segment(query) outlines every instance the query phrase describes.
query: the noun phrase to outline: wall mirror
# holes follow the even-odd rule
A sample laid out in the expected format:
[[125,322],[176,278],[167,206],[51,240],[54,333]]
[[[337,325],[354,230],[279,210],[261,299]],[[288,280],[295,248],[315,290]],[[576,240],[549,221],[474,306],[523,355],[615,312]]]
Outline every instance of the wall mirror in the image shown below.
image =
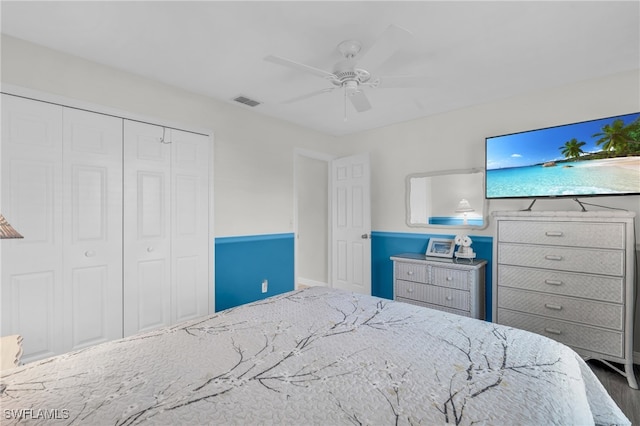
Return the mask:
[[487,209],[487,202],[484,196],[484,169],[464,169],[425,173],[409,174],[406,179],[406,195],[407,225],[413,227],[451,227],[471,229],[482,229],[488,226]]

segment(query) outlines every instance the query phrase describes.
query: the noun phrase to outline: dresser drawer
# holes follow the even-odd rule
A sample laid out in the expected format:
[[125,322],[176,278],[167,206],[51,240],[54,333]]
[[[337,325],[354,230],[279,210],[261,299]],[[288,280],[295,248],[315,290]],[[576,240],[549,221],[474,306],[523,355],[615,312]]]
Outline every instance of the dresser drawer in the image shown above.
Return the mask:
[[619,330],[623,330],[624,316],[624,305],[591,301],[583,299],[532,292],[505,287],[498,287],[498,306],[502,308],[555,318],[568,321],[573,321],[585,324]]
[[552,222],[538,221],[514,221],[504,220],[499,223],[498,236],[499,242],[507,242],[575,247],[606,248],[611,249],[625,249],[625,223],[571,222],[556,221]]
[[542,269],[535,269],[523,267],[503,265],[498,265],[497,269],[498,283],[502,286],[562,295],[573,296],[596,300],[619,303],[624,303],[624,283],[622,278],[564,272]]
[[429,283],[429,273],[428,266],[414,263],[409,263],[395,262],[395,275],[397,279],[417,282],[424,283]]
[[624,357],[624,344],[623,333],[604,329],[531,315],[499,308],[497,312],[497,322],[502,324],[529,331],[546,336],[576,349],[582,349],[620,358]]
[[470,312],[470,292],[443,287],[406,281],[402,280],[397,280],[396,287],[396,297],[398,297],[430,303],[434,305],[443,306]]
[[498,263],[512,265],[568,271],[618,276],[622,277],[624,273],[624,251],[618,250],[603,250],[562,247],[525,245],[519,244],[503,243],[498,246]]
[[431,269],[431,283],[436,285],[469,291],[470,287],[470,280],[469,275],[473,272],[462,270],[458,270],[434,266]]

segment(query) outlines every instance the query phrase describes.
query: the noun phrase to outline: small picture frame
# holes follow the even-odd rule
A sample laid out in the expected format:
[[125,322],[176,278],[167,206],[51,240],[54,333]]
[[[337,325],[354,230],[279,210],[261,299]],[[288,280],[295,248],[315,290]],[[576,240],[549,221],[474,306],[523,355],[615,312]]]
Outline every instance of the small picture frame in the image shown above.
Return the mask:
[[452,258],[454,253],[455,247],[455,243],[454,239],[434,238],[430,238],[428,244],[427,250],[425,254],[427,256],[431,256],[447,258]]

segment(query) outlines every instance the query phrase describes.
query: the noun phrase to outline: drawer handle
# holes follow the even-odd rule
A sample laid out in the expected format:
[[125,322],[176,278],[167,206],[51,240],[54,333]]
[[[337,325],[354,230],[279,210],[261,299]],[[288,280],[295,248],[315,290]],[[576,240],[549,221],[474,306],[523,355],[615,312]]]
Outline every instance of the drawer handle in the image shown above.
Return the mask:
[[555,261],[559,261],[563,260],[563,257],[559,255],[545,255],[545,259]]
[[452,301],[453,299],[453,297],[451,296],[447,296],[444,298],[448,301]]
[[546,308],[553,310],[557,310],[558,311],[562,310],[562,306],[560,305],[548,304],[548,303],[544,305]]
[[559,280],[554,280],[546,279],[544,282],[549,285],[559,286],[563,284],[563,282]]
[[550,328],[545,328],[545,331],[549,333],[557,335],[561,335],[562,334],[561,330]]
[[415,273],[412,271],[408,271],[407,274],[411,276],[412,275]]
[[559,231],[548,231],[544,233],[546,236],[555,237],[559,237],[563,236],[563,232]]
[[450,276],[447,276],[446,279],[446,281],[451,281],[454,279]]
[[407,291],[407,293],[412,293],[413,291],[413,289],[412,288],[408,288]]

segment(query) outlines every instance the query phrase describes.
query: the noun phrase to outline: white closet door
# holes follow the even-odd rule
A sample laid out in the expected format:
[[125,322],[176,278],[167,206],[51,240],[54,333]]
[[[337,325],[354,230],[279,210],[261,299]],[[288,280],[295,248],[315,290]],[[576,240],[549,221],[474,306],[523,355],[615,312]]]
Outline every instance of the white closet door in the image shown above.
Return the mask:
[[122,119],[114,117],[65,107],[63,111],[63,141],[64,169],[63,173],[64,203],[64,288],[65,350],[75,349],[122,337]]
[[62,328],[63,286],[62,277],[63,254],[62,217],[62,107],[2,94],[2,201],[0,210],[7,219],[25,238],[17,240],[2,240],[2,277],[1,286],[2,322],[1,335],[19,334],[23,335],[23,363],[61,353],[64,344],[59,332]]
[[209,137],[177,130],[171,130],[172,164],[172,208],[171,212],[172,226],[172,323],[178,322],[208,314],[209,288],[208,284],[209,246],[208,213],[209,199],[208,171],[209,157]]
[[163,142],[163,128],[143,123],[125,120],[124,127],[124,336],[170,324],[171,290],[170,175],[171,165],[171,145]]

